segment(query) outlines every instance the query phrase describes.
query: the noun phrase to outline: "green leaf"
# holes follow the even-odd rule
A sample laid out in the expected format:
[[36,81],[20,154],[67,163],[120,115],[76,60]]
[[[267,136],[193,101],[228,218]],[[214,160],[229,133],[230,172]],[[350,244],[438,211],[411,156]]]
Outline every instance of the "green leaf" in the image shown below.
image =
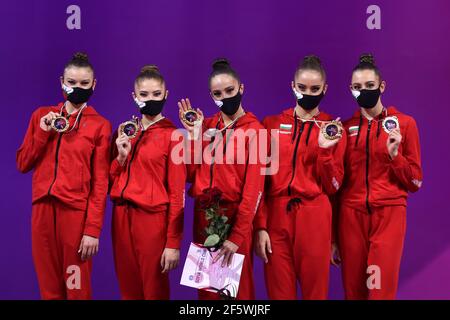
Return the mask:
[[221,219],[225,224],[228,220],[228,217],[223,215],[221,218]]
[[206,235],[208,236],[209,235],[214,233],[210,227],[206,227],[204,230]]
[[216,245],[220,242],[220,238],[219,235],[215,234],[212,234],[207,237],[204,243],[204,246],[211,247],[215,246]]

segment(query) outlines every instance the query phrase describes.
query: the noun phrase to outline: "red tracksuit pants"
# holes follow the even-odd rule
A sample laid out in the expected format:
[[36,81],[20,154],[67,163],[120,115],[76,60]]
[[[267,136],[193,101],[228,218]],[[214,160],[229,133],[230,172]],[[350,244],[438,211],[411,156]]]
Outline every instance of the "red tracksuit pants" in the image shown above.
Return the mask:
[[147,212],[127,202],[119,205],[114,205],[113,212],[112,233],[115,268],[118,279],[122,299],[127,300],[164,300],[169,299],[169,279],[167,273],[162,274],[162,268],[160,262],[165,246],[167,234],[166,211],[156,212]]
[[42,299],[91,299],[91,287],[90,278],[92,265],[91,260],[86,261],[82,261],[78,252],[83,232],[85,220],[85,212],[71,208],[55,198],[48,197],[37,202],[32,205],[32,223],[31,227],[32,235],[32,251],[33,259],[38,280]]
[[[243,267],[240,280],[239,287],[236,299],[239,300],[254,300],[255,298],[253,275],[253,261],[252,238],[252,229],[248,236],[242,243],[237,252],[245,256]],[[206,238],[204,234],[204,230],[207,225],[204,210],[200,210],[196,200],[194,212],[194,242],[201,244],[204,242]],[[234,220],[233,217],[240,203],[227,203],[222,205],[222,207],[226,208],[225,214],[230,217],[229,221],[232,225]],[[201,300],[216,300],[221,299],[219,295],[215,293],[202,290],[198,290],[198,298]]]
[[330,202],[327,196],[321,195],[312,200],[302,199],[298,205],[294,205],[291,211],[287,212],[287,207],[290,197],[273,197],[267,202],[268,216],[268,231],[271,241],[272,253],[269,257],[269,261],[265,266],[265,278],[268,295],[270,299],[283,300],[290,300],[297,299],[297,281],[299,281],[303,299],[326,299],[328,294],[330,259],[331,237],[331,222],[332,212]]
[[[341,204],[339,216],[339,245],[342,262],[342,270],[344,287],[346,299],[395,299],[397,288],[400,265],[406,227],[406,206],[388,206],[371,208],[370,215],[366,210],[360,211]],[[380,285],[374,286],[375,269],[369,266],[379,267]]]

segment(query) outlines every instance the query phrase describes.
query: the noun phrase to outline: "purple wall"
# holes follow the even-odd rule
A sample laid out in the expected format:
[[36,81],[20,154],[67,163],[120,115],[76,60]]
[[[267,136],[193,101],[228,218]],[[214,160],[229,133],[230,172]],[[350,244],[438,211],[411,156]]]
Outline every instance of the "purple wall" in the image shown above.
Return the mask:
[[[449,284],[450,252],[448,193],[445,184],[450,178],[448,167],[450,153],[447,144],[447,120],[450,116],[447,96],[450,84],[450,46],[448,41],[450,4],[447,0],[423,1],[374,1],[358,0],[336,1],[186,1],[64,1],[20,1],[3,3],[0,17],[1,49],[2,126],[5,130],[2,155],[0,162],[2,187],[0,241],[2,248],[0,271],[0,299],[34,299],[39,297],[31,256],[30,233],[31,199],[31,175],[22,175],[16,170],[15,153],[21,142],[32,111],[39,106],[61,101],[59,80],[64,64],[76,50],[87,50],[96,69],[98,85],[91,103],[116,126],[137,112],[130,97],[134,77],[144,63],[157,64],[166,77],[170,95],[164,113],[178,123],[176,101],[187,96],[207,114],[217,111],[208,94],[207,81],[211,60],[225,55],[239,72],[246,87],[243,100],[244,107],[260,117],[278,112],[293,105],[290,82],[299,59],[313,52],[322,58],[328,73],[329,90],[321,108],[345,119],[357,108],[348,89],[350,73],[360,53],[368,51],[374,53],[388,86],[382,100],[386,105],[393,104],[416,119],[420,128],[424,182],[423,189],[409,199],[408,228],[399,288],[399,299],[421,299],[450,298]],[[101,243],[101,251],[94,261],[93,285],[95,299],[118,299],[119,295],[113,265],[110,233],[111,207],[108,203]],[[82,30],[66,29],[66,7],[74,3],[81,7]],[[173,298],[196,299],[195,290],[178,285],[181,268],[171,274]],[[381,7],[381,30],[368,30],[366,26],[366,9],[372,3]],[[330,285],[330,298],[341,299],[343,295],[339,272],[333,269]],[[190,198],[187,203],[183,260],[191,237],[192,203]],[[255,273],[258,298],[266,298],[260,260],[256,260]]]

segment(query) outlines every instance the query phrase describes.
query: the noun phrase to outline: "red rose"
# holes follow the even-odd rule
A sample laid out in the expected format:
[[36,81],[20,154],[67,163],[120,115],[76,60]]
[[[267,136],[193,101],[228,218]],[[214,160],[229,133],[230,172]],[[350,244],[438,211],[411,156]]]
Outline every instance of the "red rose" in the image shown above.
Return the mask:
[[200,203],[200,208],[204,210],[209,208],[217,204],[220,200],[222,196],[222,192],[216,187],[212,188],[210,188],[204,189],[202,194],[198,197],[199,205]]

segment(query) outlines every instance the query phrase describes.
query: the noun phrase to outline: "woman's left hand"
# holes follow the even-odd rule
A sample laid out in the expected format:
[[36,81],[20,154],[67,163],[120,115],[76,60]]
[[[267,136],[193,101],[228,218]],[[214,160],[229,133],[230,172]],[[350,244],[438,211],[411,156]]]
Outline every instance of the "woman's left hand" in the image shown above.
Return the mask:
[[180,255],[180,250],[178,249],[169,248],[165,248],[161,257],[161,261],[162,273],[166,273],[171,270],[177,267],[179,263]]
[[99,239],[97,238],[86,235],[83,235],[78,252],[79,253],[81,254],[81,260],[85,261],[91,258],[98,253],[99,245]]
[[391,159],[394,159],[398,154],[398,152],[399,146],[402,140],[402,136],[399,128],[395,128],[397,129],[392,130],[389,134],[386,145]]
[[215,263],[223,256],[222,267],[229,266],[231,263],[234,252],[235,254],[239,248],[237,245],[230,241],[226,240],[225,240],[219,252],[215,257],[212,262]]

